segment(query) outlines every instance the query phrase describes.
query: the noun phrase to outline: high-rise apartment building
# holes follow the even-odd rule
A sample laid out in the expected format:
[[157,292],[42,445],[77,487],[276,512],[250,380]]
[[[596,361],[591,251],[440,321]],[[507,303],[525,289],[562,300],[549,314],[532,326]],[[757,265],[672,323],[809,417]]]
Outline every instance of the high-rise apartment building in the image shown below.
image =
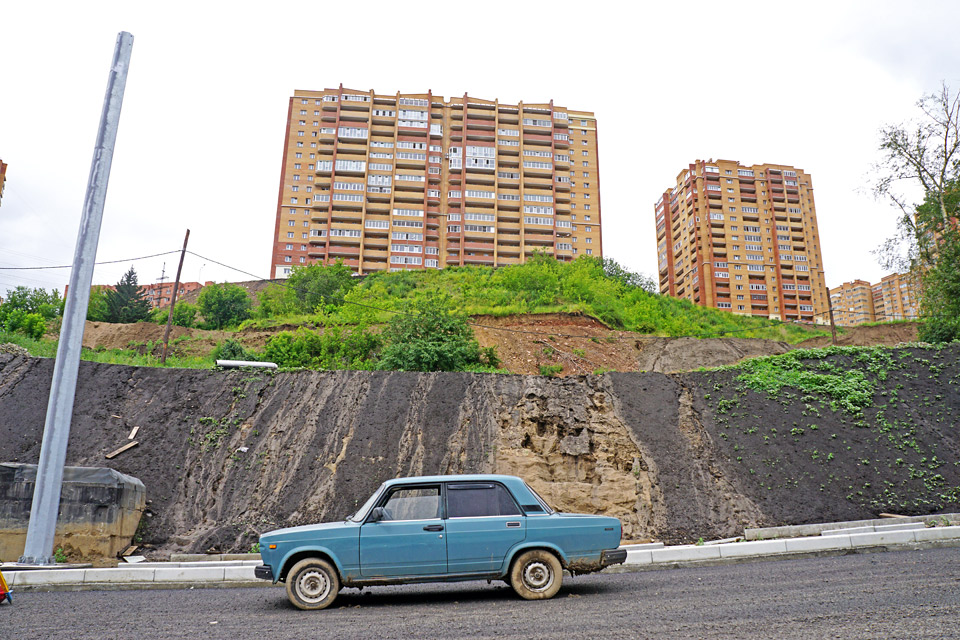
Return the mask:
[[591,112],[573,111],[550,103],[504,103],[467,96],[447,99],[431,94],[379,94],[342,88],[319,91],[296,90],[290,99],[271,265],[272,277],[286,277],[293,266],[316,262],[330,265],[339,258],[360,274],[389,269],[438,268],[454,265],[506,265],[520,263],[537,251],[568,261],[580,255],[602,255],[596,119]]
[[[909,273],[894,273],[882,278],[878,286],[882,293],[882,320],[889,321],[908,319],[918,319],[920,315],[921,287],[917,277]],[[877,306],[877,315],[881,315],[881,309]]]
[[6,176],[7,164],[0,160],[0,202],[2,202],[2,198],[6,180]]
[[841,286],[830,289],[830,293],[835,324],[843,326],[853,326],[876,321],[873,286],[868,282],[861,279],[849,282],[845,282]]
[[698,161],[679,173],[675,186],[667,190],[654,205],[657,234],[660,293],[691,300],[700,305],[729,310],[737,314],[769,317],[775,319],[828,323],[828,302],[822,265],[811,177],[803,171],[790,166],[774,164],[742,165],[735,160]]

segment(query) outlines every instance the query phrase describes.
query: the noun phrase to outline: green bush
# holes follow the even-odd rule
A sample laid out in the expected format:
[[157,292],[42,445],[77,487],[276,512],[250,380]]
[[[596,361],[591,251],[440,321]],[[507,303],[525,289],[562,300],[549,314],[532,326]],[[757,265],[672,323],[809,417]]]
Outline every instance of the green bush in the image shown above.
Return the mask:
[[46,324],[43,317],[40,313],[29,313],[20,308],[16,308],[7,312],[3,326],[4,330],[11,332],[15,332],[20,333],[35,340],[40,340],[45,332],[46,328]]
[[231,339],[227,339],[216,346],[211,354],[214,360],[228,360],[251,361],[256,361],[260,359],[255,352],[247,349],[237,341]]
[[204,319],[204,324],[207,328],[220,329],[236,325],[250,316],[251,301],[245,290],[237,285],[226,283],[221,284],[214,284],[203,287],[198,297],[198,308]]
[[384,332],[384,338],[387,344],[382,354],[378,368],[388,370],[427,371],[459,371],[473,365],[496,366],[488,360],[491,352],[480,349],[465,315],[453,313],[450,297],[434,294],[405,306],[404,311],[392,318]]
[[[179,303],[175,305],[173,315],[173,325],[189,328],[194,326],[199,309],[197,306],[189,303]],[[149,321],[157,324],[164,325],[168,322],[169,314],[169,307],[165,307],[152,310],[149,317]]]
[[541,375],[546,376],[554,377],[560,373],[563,369],[563,365],[559,364],[555,364],[551,365],[540,365],[539,370]]
[[369,370],[375,368],[377,353],[382,343],[379,335],[369,332],[365,326],[359,326],[348,329],[338,325],[330,325],[325,328],[323,334],[301,328],[294,332],[281,332],[272,337],[268,342],[262,356],[264,360],[276,363],[281,367],[299,367],[319,369],[346,369]]

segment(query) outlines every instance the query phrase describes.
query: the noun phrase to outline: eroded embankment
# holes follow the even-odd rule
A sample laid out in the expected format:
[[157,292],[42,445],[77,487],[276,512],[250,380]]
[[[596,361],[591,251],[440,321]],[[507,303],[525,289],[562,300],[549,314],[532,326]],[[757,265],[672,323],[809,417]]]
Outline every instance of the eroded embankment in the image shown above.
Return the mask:
[[[522,475],[560,510],[607,513],[623,520],[625,537],[683,541],[732,535],[746,527],[801,522],[831,517],[870,517],[878,505],[862,498],[865,488],[820,482],[830,473],[837,478],[859,478],[860,460],[879,447],[896,452],[882,432],[851,424],[843,414],[821,409],[819,430],[843,435],[828,468],[822,448],[812,460],[804,439],[783,437],[774,444],[751,435],[733,435],[730,417],[715,406],[724,392],[743,401],[735,432],[780,424],[789,434],[792,405],[773,401],[764,394],[739,389],[731,371],[675,375],[618,373],[557,379],[535,376],[451,373],[351,372],[250,373],[139,368],[84,362],[81,369],[67,464],[105,466],[104,455],[124,442],[132,426],[140,426],[137,447],[108,462],[110,466],[144,481],[150,515],[144,519],[143,539],[165,551],[247,550],[261,530],[347,516],[384,478],[431,473],[494,472]],[[0,355],[0,461],[37,461],[53,361]],[[941,468],[930,490],[960,486],[957,422],[960,406],[956,385],[958,348],[946,354],[936,381],[923,378],[923,389],[939,403],[926,414],[921,401],[910,440],[934,451]],[[904,396],[930,367],[911,360],[896,383]],[[913,511],[935,510],[937,501],[921,487]],[[885,475],[877,462],[873,489],[879,495]],[[783,459],[775,477],[763,465]],[[812,403],[806,396],[795,408]]]

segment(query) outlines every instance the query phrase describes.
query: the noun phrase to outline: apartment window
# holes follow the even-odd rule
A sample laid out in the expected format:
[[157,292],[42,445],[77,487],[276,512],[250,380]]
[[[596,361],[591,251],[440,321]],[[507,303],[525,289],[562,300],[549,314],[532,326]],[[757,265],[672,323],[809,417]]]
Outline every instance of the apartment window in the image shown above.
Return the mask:
[[591,205],[590,204],[587,204],[583,206],[585,210],[589,210],[591,209]]
[[[293,238],[294,236],[294,232],[288,232],[287,235],[288,238]],[[291,226],[293,226],[292,224]]]
[[592,238],[588,237],[585,240],[585,242],[589,244],[592,243]]
[[582,156],[586,156],[585,157],[589,155],[589,152],[587,151],[582,151]]
[[592,255],[592,249],[586,249],[586,254],[588,255]]
[[582,164],[582,166],[589,166],[589,163],[587,161],[583,161]]
[[292,262],[292,260],[291,256],[285,256],[284,258],[284,262]]
[[302,152],[295,152],[295,157],[298,159],[302,158]]
[[[304,146],[302,141],[297,141],[296,145],[298,148],[302,148]],[[296,157],[301,157],[298,153],[298,156]]]

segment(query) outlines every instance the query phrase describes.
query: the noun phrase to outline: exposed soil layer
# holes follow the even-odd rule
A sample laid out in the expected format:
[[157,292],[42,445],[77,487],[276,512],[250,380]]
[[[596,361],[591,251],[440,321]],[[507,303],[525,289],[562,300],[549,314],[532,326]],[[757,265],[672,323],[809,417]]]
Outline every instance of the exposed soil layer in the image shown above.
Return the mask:
[[[683,374],[621,373],[554,378],[516,375],[336,371],[279,373],[141,368],[84,362],[81,366],[67,465],[104,466],[104,455],[126,442],[131,427],[139,426],[139,445],[108,462],[113,468],[141,479],[146,485],[149,515],[144,520],[144,540],[158,547],[157,553],[247,550],[260,531],[342,517],[352,512],[385,478],[426,473],[499,472],[521,475],[561,510],[611,514],[623,520],[625,538],[686,542],[734,535],[746,527],[874,517],[880,512],[929,513],[955,508],[960,498],[960,344],[939,350],[912,348],[893,349],[892,363],[882,371],[842,354],[807,363],[812,372],[828,366],[859,371],[876,383],[871,403],[859,417],[831,407],[830,398],[786,387],[775,398],[746,388],[735,370]],[[0,461],[37,462],[53,360],[0,354]]]
[[[729,365],[750,357],[778,354],[797,347],[821,347],[830,344],[830,338],[820,337],[796,345],[770,340],[733,338],[662,338],[632,332],[612,330],[597,319],[580,314],[554,313],[516,315],[503,317],[477,316],[473,318],[475,336],[482,347],[495,346],[503,367],[513,373],[540,374],[542,366],[560,366],[559,377],[611,371],[654,371],[666,373]],[[296,331],[297,326],[286,325],[267,329],[248,329],[238,332],[215,331],[171,327],[171,354],[181,356],[208,356],[221,341],[231,338],[252,349],[262,350],[269,338],[280,331]],[[151,348],[158,356],[165,326],[149,323],[121,324],[86,322],[83,345],[91,349],[133,349],[143,353]],[[893,345],[916,340],[916,323],[895,324],[850,328],[838,336],[838,345]]]

